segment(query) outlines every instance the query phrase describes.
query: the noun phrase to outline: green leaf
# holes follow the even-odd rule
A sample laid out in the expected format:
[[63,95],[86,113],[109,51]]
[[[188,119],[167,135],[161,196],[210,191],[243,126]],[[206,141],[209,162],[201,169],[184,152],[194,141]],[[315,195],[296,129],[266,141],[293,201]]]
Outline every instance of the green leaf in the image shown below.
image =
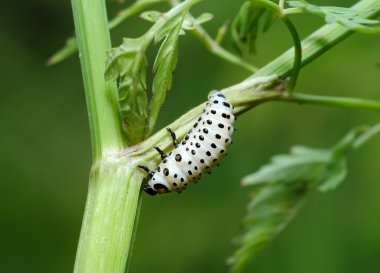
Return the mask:
[[146,74],[147,64],[146,58],[142,46],[144,42],[143,38],[139,38],[135,39],[125,38],[121,46],[111,49],[107,54],[105,77],[108,80],[118,78],[119,104],[123,128],[126,135],[127,140],[129,144],[135,144],[143,140],[147,132],[147,120],[148,116],[147,109]]
[[[235,17],[232,23],[231,32],[233,40],[233,44],[236,49],[241,53],[243,53],[245,47],[248,49],[249,53],[256,52],[256,41],[259,28],[259,19],[266,13],[266,8],[260,5],[256,4],[252,1],[247,1],[242,4],[238,13]],[[268,28],[270,25],[267,21],[266,27]]]
[[141,18],[149,22],[155,23],[161,18],[162,14],[161,12],[157,11],[146,11],[140,14],[140,18]]
[[164,36],[164,40],[161,45],[155,60],[153,69],[155,73],[154,79],[153,80],[152,97],[149,108],[150,109],[149,122],[148,121],[149,126],[148,133],[152,131],[158,116],[159,111],[166,97],[166,92],[170,90],[172,85],[172,74],[176,66],[178,58],[178,36],[180,35],[183,22],[186,11],[173,18],[160,33],[156,39],[160,39]]
[[300,8],[301,12],[308,13],[323,17],[327,23],[337,23],[342,25],[346,27],[357,31],[368,32],[380,32],[380,27],[372,27],[375,25],[379,25],[380,21],[368,19],[361,17],[361,15],[371,11],[366,9],[359,10],[352,8],[339,7],[329,6],[318,6],[310,4],[305,1],[287,1],[288,5],[295,8]]
[[241,272],[247,265],[254,255],[280,233],[297,213],[301,207],[308,192],[315,190],[324,192],[335,189],[343,181],[347,174],[347,157],[350,151],[359,147],[374,136],[380,133],[380,123],[372,127],[364,126],[353,128],[345,137],[330,149],[316,149],[298,146],[292,148],[289,154],[274,156],[269,164],[262,167],[256,172],[243,178],[242,182],[243,186],[253,186],[252,197],[247,207],[246,215],[243,220],[244,233],[234,241],[239,246],[235,253],[227,260],[233,273]]
[[187,16],[184,21],[182,27],[185,30],[191,30],[195,28],[195,27],[205,23],[213,19],[215,17],[210,13],[204,13],[202,14],[196,18],[191,17]]

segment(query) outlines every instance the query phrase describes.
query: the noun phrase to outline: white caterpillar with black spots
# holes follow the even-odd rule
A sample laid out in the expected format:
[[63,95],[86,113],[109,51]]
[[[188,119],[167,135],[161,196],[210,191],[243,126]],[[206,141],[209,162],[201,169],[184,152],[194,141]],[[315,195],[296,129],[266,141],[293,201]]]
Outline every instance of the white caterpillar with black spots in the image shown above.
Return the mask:
[[209,173],[212,168],[219,163],[220,159],[226,155],[227,148],[231,143],[231,137],[234,131],[233,124],[235,120],[233,113],[233,107],[221,92],[217,91],[212,91],[209,95],[207,104],[197,121],[189,132],[180,143],[177,140],[174,132],[168,128],[173,140],[175,148],[167,155],[157,147],[153,147],[161,154],[162,161],[154,172],[143,166],[137,166],[147,171],[150,180],[144,184],[144,191],[151,195],[173,192],[180,192],[187,188],[189,182],[197,182],[201,177],[204,172]]

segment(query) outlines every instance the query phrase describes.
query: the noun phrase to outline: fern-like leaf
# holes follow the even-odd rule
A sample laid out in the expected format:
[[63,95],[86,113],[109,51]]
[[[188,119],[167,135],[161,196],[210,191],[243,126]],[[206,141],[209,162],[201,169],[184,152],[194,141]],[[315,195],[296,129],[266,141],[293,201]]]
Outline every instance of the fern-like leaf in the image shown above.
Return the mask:
[[242,272],[252,258],[258,251],[280,233],[297,213],[301,207],[308,193],[313,190],[326,191],[335,189],[347,176],[346,159],[348,152],[359,147],[375,135],[380,133],[380,124],[373,127],[358,127],[349,132],[340,142],[330,149],[315,149],[298,146],[292,148],[289,154],[274,156],[269,164],[265,165],[256,172],[243,178],[242,182],[243,186],[254,186],[243,222],[244,228],[244,234],[234,240],[239,247],[235,253],[228,259],[228,263],[231,267],[231,272],[236,273]]

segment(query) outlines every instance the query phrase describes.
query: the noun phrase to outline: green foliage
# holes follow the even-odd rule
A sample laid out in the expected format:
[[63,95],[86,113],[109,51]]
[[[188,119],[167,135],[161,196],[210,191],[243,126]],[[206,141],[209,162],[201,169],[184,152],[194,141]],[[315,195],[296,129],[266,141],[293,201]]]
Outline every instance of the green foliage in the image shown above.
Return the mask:
[[349,132],[340,142],[330,149],[315,149],[298,146],[291,148],[290,154],[274,156],[269,164],[262,167],[256,172],[243,178],[242,182],[243,186],[253,186],[252,197],[248,205],[243,222],[245,233],[235,240],[239,248],[228,261],[233,273],[241,272],[256,253],[276,236],[290,221],[297,213],[308,193],[313,190],[326,191],[332,190],[342,183],[347,174],[346,159],[348,154],[351,150],[359,147],[380,131],[380,124],[372,127],[358,127]]
[[[105,76],[107,80],[118,78],[119,88],[119,101],[123,127],[129,144],[135,144],[142,141],[146,136],[152,132],[155,123],[160,109],[165,99],[166,93],[171,89],[172,81],[172,74],[176,66],[178,57],[178,38],[181,33],[183,22],[189,8],[200,0],[187,0],[163,14],[156,11],[151,11],[143,13],[141,18],[155,23],[143,36],[135,39],[125,38],[122,44],[118,47],[112,49],[107,53],[108,58],[106,64]],[[152,90],[152,95],[149,106],[149,115],[148,112],[148,101],[146,77],[147,61],[145,53],[152,42],[158,43],[163,40],[158,52],[153,66],[154,76]]]
[[106,63],[105,80],[110,80],[118,77],[119,83],[118,89],[120,110],[123,128],[127,138],[128,143],[133,144],[142,141],[146,134],[147,127],[146,125],[148,116],[147,105],[146,80],[146,75],[147,61],[144,53],[141,49],[142,38],[135,39],[125,38],[122,45],[119,47],[111,49],[107,54],[108,58]]
[[231,34],[232,34],[233,42],[234,47],[242,54],[244,48],[248,49],[249,53],[257,51],[255,45],[259,29],[259,20],[267,13],[267,17],[264,24],[264,31],[266,31],[271,25],[276,17],[273,13],[267,12],[264,6],[257,4],[253,1],[247,1],[242,4],[238,13],[235,17],[232,23]]
[[149,134],[153,129],[161,107],[166,97],[166,92],[170,90],[172,86],[172,75],[177,64],[178,56],[178,39],[186,12],[175,16],[158,34],[156,38],[157,42],[164,39],[158,52],[154,63],[153,70],[155,74],[152,90],[152,97],[149,108],[150,112],[148,125],[149,129]]
[[318,6],[310,4],[303,0],[298,1],[287,1],[287,3],[290,7],[297,8],[299,13],[300,12],[308,13],[323,17],[327,23],[338,23],[346,27],[357,31],[368,32],[376,32],[380,31],[380,28],[374,28],[373,25],[378,25],[380,22],[377,20],[367,19],[360,16],[370,11],[368,10],[360,10],[352,8],[339,7],[329,6]]

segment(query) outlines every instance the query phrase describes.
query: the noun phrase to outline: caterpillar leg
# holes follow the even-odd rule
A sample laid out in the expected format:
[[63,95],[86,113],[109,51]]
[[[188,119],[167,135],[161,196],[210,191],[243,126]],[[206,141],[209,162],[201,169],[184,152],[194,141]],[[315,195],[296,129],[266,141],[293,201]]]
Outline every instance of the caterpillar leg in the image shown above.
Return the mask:
[[166,158],[167,156],[161,149],[157,147],[153,147],[155,150],[156,148],[156,150],[161,156],[161,158],[162,160]]
[[170,133],[173,140],[174,147],[177,148],[179,145],[179,143],[176,137],[176,135],[170,128],[166,128]]
[[143,169],[146,173],[147,171],[148,176],[151,178],[152,178],[155,172],[150,170],[148,167],[140,165],[139,165],[136,167]]

